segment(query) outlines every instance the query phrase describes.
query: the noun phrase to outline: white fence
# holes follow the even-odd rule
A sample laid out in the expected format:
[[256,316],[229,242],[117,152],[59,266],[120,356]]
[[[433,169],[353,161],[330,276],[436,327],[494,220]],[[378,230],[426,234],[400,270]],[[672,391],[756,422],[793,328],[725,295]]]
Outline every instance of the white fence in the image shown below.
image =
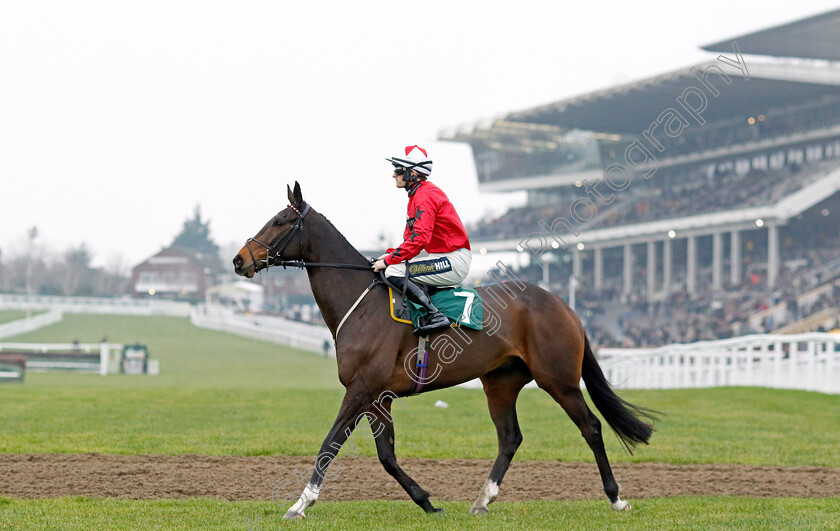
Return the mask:
[[[98,373],[102,376],[119,372],[121,355],[123,348],[122,344],[105,343],[87,344],[72,343],[66,344],[44,343],[0,343],[0,352],[19,352],[53,354],[99,354],[98,361],[54,360],[26,360],[26,370],[34,372],[44,372],[54,370],[72,370],[78,372]],[[157,372],[157,364],[154,368]]]
[[298,322],[278,317],[236,314],[228,310],[200,305],[192,311],[191,320],[193,325],[204,328],[232,333],[255,339],[259,339],[289,346],[303,350],[324,354],[325,343],[329,344],[327,355],[334,357],[335,352],[331,333],[327,327]]
[[53,310],[46,313],[34,316],[26,319],[22,319],[6,323],[0,325],[0,338],[4,338],[14,336],[25,333],[59,322],[63,319],[63,315],[61,311],[57,310]]
[[29,310],[58,310],[68,313],[83,313],[129,315],[164,315],[185,317],[190,315],[191,306],[188,302],[173,301],[161,299],[137,299],[125,297],[116,298],[96,297],[32,296],[14,294],[0,294],[0,309]]
[[840,335],[825,333],[808,333],[793,335],[753,335],[723,340],[666,346],[654,349],[625,349],[603,348],[598,351],[599,362],[608,380],[618,388],[654,389],[731,386],[755,386],[806,390],[840,394]]
[[[629,349],[601,348],[598,352],[599,362],[607,378],[615,387],[627,389],[657,389],[730,386],[751,386],[806,390],[840,394],[840,334],[808,333],[793,335],[754,335],[722,340],[670,345],[653,349]],[[323,354],[325,341],[329,343],[329,356],[335,356],[331,333],[326,327],[297,322],[275,317],[238,315],[222,311],[208,311],[206,307],[200,306],[193,311],[191,318],[195,326],[233,333],[244,336],[278,343]],[[465,387],[482,387],[478,379],[461,385]]]

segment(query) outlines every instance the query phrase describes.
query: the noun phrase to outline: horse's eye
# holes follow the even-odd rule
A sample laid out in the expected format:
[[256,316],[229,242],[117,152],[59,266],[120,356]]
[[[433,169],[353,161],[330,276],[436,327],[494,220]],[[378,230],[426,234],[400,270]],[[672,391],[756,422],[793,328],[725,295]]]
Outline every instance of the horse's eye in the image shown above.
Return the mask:
[[276,226],[280,226],[283,224],[282,220],[278,217],[277,219],[276,217],[273,224]]

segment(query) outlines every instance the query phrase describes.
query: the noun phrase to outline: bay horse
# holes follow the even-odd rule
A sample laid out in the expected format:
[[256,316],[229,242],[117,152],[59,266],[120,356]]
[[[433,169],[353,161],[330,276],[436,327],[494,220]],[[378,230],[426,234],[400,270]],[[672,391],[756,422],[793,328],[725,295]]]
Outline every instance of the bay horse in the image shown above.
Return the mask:
[[[630,510],[630,505],[619,498],[619,488],[612,473],[602,438],[601,423],[588,407],[579,384],[582,377],[592,401],[629,451],[638,443],[648,444],[656,412],[627,403],[613,392],[593,353],[580,321],[563,300],[543,289],[517,280],[477,288],[484,304],[485,326],[483,331],[454,328],[431,335],[427,363],[428,372],[421,393],[448,387],[480,378],[498,437],[498,455],[470,513],[487,513],[487,505],[496,499],[503,478],[522,439],[514,405],[522,388],[533,379],[566,411],[594,454],[606,494],[614,510]],[[296,264],[306,268],[314,297],[335,340],[338,376],[346,391],[336,419],[321,446],[310,481],[284,518],[304,518],[304,511],[317,500],[329,464],[363,418],[369,423],[381,465],[425,512],[440,512],[429,501],[429,494],[401,469],[395,457],[393,418],[390,413],[392,400],[418,393],[418,377],[413,373],[411,358],[417,355],[418,340],[410,326],[394,321],[389,314],[388,289],[374,287],[376,278],[369,260],[360,254],[324,216],[305,202],[297,181],[293,190],[287,186],[289,204],[250,239],[233,259],[235,273],[249,278],[272,265]]]

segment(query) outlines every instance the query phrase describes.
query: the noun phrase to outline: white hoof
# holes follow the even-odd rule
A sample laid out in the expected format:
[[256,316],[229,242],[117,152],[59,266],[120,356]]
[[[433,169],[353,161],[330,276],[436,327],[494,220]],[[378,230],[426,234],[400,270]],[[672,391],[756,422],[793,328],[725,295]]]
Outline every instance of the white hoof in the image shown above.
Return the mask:
[[487,505],[495,501],[499,493],[499,484],[488,479],[485,483],[476,501],[470,510],[470,514],[487,514],[488,512]]
[[631,511],[631,505],[627,502],[619,499],[610,505],[612,509],[618,511]]
[[304,519],[306,514],[302,513],[298,513],[292,510],[290,510],[284,515],[283,519]]

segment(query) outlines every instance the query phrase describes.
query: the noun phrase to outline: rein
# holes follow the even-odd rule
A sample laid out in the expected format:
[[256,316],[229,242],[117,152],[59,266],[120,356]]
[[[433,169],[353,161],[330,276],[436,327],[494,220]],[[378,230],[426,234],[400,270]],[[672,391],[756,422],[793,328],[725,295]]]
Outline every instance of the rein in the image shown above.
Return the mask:
[[303,269],[309,267],[326,267],[344,269],[367,270],[373,272],[371,265],[357,265],[353,264],[331,263],[307,262],[300,260],[292,260],[288,261],[279,261],[273,262],[269,265],[287,267],[293,267]]

